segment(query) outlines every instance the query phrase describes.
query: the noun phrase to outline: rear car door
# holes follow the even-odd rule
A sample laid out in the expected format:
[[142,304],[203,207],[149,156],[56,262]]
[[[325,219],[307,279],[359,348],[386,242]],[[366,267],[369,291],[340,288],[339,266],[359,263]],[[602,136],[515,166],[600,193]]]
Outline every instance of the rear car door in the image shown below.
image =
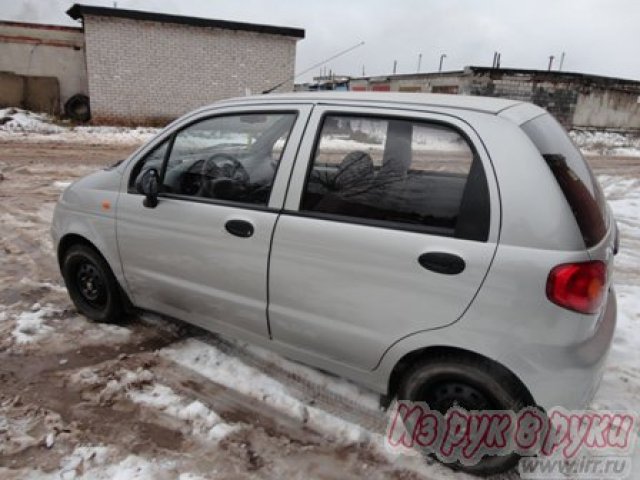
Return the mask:
[[385,109],[324,106],[315,108],[294,169],[284,209],[276,227],[271,255],[269,319],[273,340],[296,349],[314,363],[334,362],[360,369],[374,369],[387,348],[400,339],[415,332],[445,327],[461,318],[475,296],[488,271],[497,246],[500,217],[498,193],[490,160],[473,130],[463,120],[449,115]]
[[[268,336],[266,317],[268,255],[273,228],[282,205],[295,154],[310,107],[268,106],[219,109],[184,121],[155,142],[128,167],[122,192],[117,207],[117,238],[124,274],[132,300],[138,307],[167,314],[205,327],[233,333],[238,330],[261,337]],[[150,167],[160,171],[161,183],[158,206],[147,209],[135,187],[136,182]]]

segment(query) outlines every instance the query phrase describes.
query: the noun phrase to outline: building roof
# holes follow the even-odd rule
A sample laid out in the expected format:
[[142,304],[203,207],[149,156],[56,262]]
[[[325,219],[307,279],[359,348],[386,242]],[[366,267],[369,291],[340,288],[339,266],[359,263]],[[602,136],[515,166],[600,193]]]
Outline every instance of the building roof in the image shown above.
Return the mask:
[[61,31],[76,32],[81,31],[81,27],[67,26],[46,24],[34,23],[23,22],[9,21],[0,21],[0,26],[23,28],[35,29],[42,30],[48,30]]
[[83,48],[84,44],[84,36],[81,28],[52,25],[38,24],[18,22],[8,22],[0,21],[0,43],[26,44],[79,49]]
[[640,86],[640,81],[585,73],[566,71],[511,68],[499,68],[475,66],[467,66],[463,70],[459,70],[436,72],[412,73],[393,74],[357,77],[352,77],[351,81],[387,82],[391,80],[429,79],[433,78],[456,77],[462,77],[470,75],[489,75],[495,77],[517,75],[532,77],[542,80],[559,81],[578,81],[585,83],[607,86],[616,85],[637,87]]
[[497,114],[504,110],[523,103],[519,101],[510,100],[502,98],[459,95],[420,93],[388,92],[353,92],[315,91],[313,92],[306,92],[260,95],[236,98],[223,101],[219,103],[231,102],[236,103],[312,103],[319,104],[325,103],[358,104],[385,104],[389,106],[420,107],[433,107],[452,108],[476,111],[493,114]]
[[77,20],[88,16],[98,16],[122,18],[135,20],[150,21],[165,23],[180,24],[200,27],[204,27],[269,34],[300,38],[305,38],[305,33],[304,29],[238,22],[204,18],[173,15],[142,11],[74,4],[66,13],[72,18]]
[[607,85],[617,84],[621,85],[640,86],[640,81],[600,75],[585,73],[567,71],[505,68],[497,68],[473,66],[469,66],[465,68],[465,72],[476,74],[511,75],[524,75],[557,80],[577,80],[582,82],[597,83]]

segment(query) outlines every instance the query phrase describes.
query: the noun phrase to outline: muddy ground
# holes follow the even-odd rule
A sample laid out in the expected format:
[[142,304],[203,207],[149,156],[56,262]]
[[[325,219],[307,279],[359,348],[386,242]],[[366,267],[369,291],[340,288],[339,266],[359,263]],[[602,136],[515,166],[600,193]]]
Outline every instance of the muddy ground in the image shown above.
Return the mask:
[[[95,466],[96,458],[85,458],[65,471],[61,466],[79,445],[101,445],[110,448],[105,465],[116,463],[131,454],[160,462],[164,466],[159,478],[177,478],[186,472],[194,478],[381,478],[421,478],[419,474],[397,467],[362,445],[338,443],[290,418],[157,355],[155,351],[191,337],[214,343],[219,339],[189,326],[155,320],[131,319],[121,326],[94,325],[78,315],[69,300],[61,280],[49,236],[49,225],[54,203],[67,182],[128,156],[137,146],[108,145],[20,144],[0,144],[0,283],[0,302],[3,318],[17,320],[0,322],[0,415],[9,420],[0,423],[0,478],[25,478],[36,470],[75,479]],[[120,382],[127,372],[135,372],[135,380],[126,384],[127,392],[160,381],[182,397],[200,401],[237,429],[215,443],[204,440],[175,418],[129,400],[124,391],[106,389],[109,382]],[[90,368],[92,382],[77,381],[77,374]],[[30,327],[30,311],[45,323]],[[20,335],[27,340],[21,343],[14,333],[21,328]]]
[[[128,156],[137,145],[70,145],[55,143],[0,143],[0,309],[0,415],[0,468],[0,478],[79,478],[102,466],[108,473],[111,464],[126,468],[129,457],[148,459],[148,463],[133,463],[131,478],[363,478],[435,478],[393,462],[363,444],[339,442],[298,421],[183,367],[156,352],[191,337],[220,346],[219,338],[191,327],[151,318],[134,318],[119,326],[93,325],[74,311],[61,281],[48,232],[54,202],[69,181]],[[198,402],[217,413],[234,430],[215,441],[200,435],[194,419],[172,415],[148,403],[133,401],[131,393],[157,383],[170,387],[180,398]],[[303,399],[335,413],[350,408],[349,403],[304,389],[309,386],[266,363],[256,367],[297,385]],[[640,179],[640,158],[590,157],[590,161],[597,173]],[[364,411],[352,422],[364,418],[370,429],[384,428],[380,417]],[[81,445],[103,446],[84,456],[77,451]],[[444,470],[433,470],[439,478],[455,476]],[[151,472],[150,477],[136,476],[146,468]]]

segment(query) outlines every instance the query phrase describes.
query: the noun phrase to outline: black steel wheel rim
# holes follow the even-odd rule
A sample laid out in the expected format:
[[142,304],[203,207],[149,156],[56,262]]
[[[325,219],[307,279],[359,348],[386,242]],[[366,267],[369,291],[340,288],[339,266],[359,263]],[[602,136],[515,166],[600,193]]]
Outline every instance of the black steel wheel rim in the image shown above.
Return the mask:
[[107,288],[102,273],[96,265],[88,261],[83,261],[78,267],[76,271],[76,283],[78,291],[82,297],[90,306],[97,307],[101,307],[105,305],[107,300]]
[[444,414],[452,407],[460,407],[468,411],[475,410],[488,410],[497,409],[497,406],[491,398],[481,390],[468,383],[454,380],[445,380],[423,387],[420,398],[428,404],[431,409],[436,410]]

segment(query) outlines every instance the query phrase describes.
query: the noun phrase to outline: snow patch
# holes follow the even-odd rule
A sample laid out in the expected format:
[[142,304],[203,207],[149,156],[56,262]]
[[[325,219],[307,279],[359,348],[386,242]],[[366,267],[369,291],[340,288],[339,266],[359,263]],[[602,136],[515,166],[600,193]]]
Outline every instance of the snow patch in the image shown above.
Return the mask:
[[640,135],[634,134],[627,134],[604,131],[593,131],[573,130],[568,133],[572,139],[584,154],[591,155],[624,156],[640,156]]
[[19,314],[16,318],[16,325],[12,333],[17,344],[25,344],[39,341],[53,331],[53,328],[45,323],[45,319],[49,318],[60,311],[49,305],[42,307],[37,303],[32,306],[31,311],[26,311]]
[[62,458],[59,471],[48,473],[34,471],[25,478],[75,480],[155,480],[176,479],[175,463],[165,460],[149,459],[136,455],[129,455],[123,459],[118,459],[118,454],[115,447],[100,446],[79,446],[69,455]]
[[350,444],[370,439],[372,434],[361,427],[312,406],[306,405],[291,394],[283,384],[254,368],[247,365],[237,358],[230,356],[216,348],[194,339],[188,339],[176,345],[160,350],[160,355],[200,374],[219,384],[248,396],[293,418],[312,429],[345,444]]
[[237,430],[240,426],[227,424],[212,410],[199,401],[188,399],[175,393],[170,387],[160,384],[154,384],[139,391],[129,391],[126,396],[134,402],[155,409],[185,422],[190,428],[190,433],[217,442],[230,433]]
[[54,180],[53,185],[54,188],[63,190],[67,188],[67,187],[71,185],[72,181],[55,181]]
[[0,109],[0,119],[3,123],[0,126],[0,132],[15,133],[35,133],[50,134],[64,132],[65,128],[54,124],[51,116],[44,114],[35,113],[20,109],[13,108]]
[[67,124],[57,124],[51,116],[15,108],[0,109],[0,139],[18,142],[38,143],[55,141],[63,143],[92,144],[115,144],[130,145],[141,144],[159,132],[159,128],[141,127],[134,128],[110,126],[74,126]]

